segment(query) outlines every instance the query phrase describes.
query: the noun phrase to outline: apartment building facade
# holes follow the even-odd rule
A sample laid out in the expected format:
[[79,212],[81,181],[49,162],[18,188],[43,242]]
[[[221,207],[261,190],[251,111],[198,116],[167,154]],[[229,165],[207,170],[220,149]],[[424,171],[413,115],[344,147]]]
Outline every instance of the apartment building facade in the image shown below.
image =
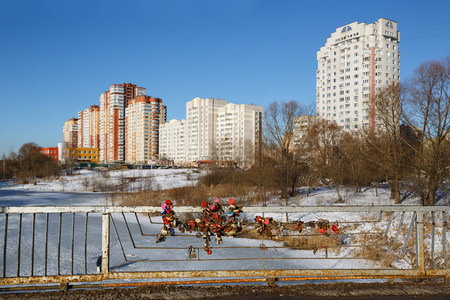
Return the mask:
[[100,107],[96,105],[91,105],[90,107],[78,113],[78,140],[77,147],[92,148],[98,148],[100,141]]
[[124,83],[122,84],[114,84],[110,86],[109,90],[100,95],[100,162],[123,162],[125,159],[125,109],[136,97],[145,95],[146,89],[130,83]]
[[74,118],[70,119],[64,123],[63,130],[63,142],[67,144],[69,148],[70,147],[77,147],[78,143],[78,119]]
[[65,159],[67,159],[71,162],[84,163],[91,163],[98,164],[99,160],[99,150],[98,148],[88,147],[79,147],[71,148],[73,147],[69,147],[65,149]]
[[162,100],[158,98],[154,98],[149,96],[141,95],[130,101],[125,110],[125,150],[125,162],[132,163],[147,164],[158,159],[159,153],[159,127],[166,122],[166,106],[162,105]]
[[300,138],[304,137],[315,123],[317,119],[317,117],[313,115],[303,115],[298,117],[294,117],[294,133]]
[[53,161],[57,163],[59,160],[59,154],[58,147],[42,147],[39,149],[39,153],[40,153],[51,158]]
[[347,130],[358,130],[362,128],[375,129],[376,123],[374,102],[376,93],[391,83],[400,81],[400,54],[399,49],[400,33],[397,29],[397,23],[383,17],[371,24],[354,22],[337,28],[335,32],[328,38],[326,43],[317,53],[318,68],[316,74],[316,114],[319,119],[324,119],[335,123],[341,128]]
[[160,126],[160,158],[165,158],[179,164],[189,164],[201,161],[237,161],[241,163],[250,162],[250,155],[253,159],[256,149],[260,146],[263,132],[263,106],[229,103],[225,100],[209,98],[196,98],[186,103],[186,120],[172,120]]
[[258,105],[238,104],[229,103],[218,109],[216,141],[216,150],[219,160],[228,161],[237,161],[245,165],[251,163],[255,155],[255,150],[259,148],[262,140],[263,124],[263,107]]
[[184,119],[180,121],[175,119],[168,122],[161,124],[159,128],[159,155],[160,159],[172,160],[175,164],[182,164],[186,162],[186,140],[186,120]]
[[203,99],[198,97],[186,103],[186,119],[187,125],[186,132],[187,144],[186,142],[187,150],[186,157],[187,161],[210,160],[215,154],[215,145],[217,125],[217,119],[219,108],[223,107],[229,102],[219,99],[207,98]]

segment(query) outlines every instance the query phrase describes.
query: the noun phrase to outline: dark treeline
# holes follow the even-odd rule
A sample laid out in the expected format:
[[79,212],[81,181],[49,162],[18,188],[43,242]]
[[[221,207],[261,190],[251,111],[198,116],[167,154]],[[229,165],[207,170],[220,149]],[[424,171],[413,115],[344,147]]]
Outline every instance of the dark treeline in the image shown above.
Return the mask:
[[28,183],[33,181],[37,178],[42,178],[60,174],[60,168],[57,163],[47,156],[39,153],[39,146],[32,142],[22,145],[17,153],[11,151],[8,156],[4,155],[3,154],[1,167],[2,173],[2,179],[15,179],[22,183]]

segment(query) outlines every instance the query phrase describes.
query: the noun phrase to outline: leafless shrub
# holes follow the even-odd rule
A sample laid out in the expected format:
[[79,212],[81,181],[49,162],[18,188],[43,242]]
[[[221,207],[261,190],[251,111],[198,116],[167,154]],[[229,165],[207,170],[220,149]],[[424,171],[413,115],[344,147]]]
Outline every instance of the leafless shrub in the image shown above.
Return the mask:
[[101,177],[105,179],[109,179],[110,177],[110,172],[106,170],[104,171],[99,172],[101,173]]
[[89,176],[84,176],[82,179],[82,185],[84,189],[85,190],[89,190],[89,188],[90,188],[92,184],[91,185],[91,180]]
[[209,197],[208,188],[201,184],[194,186],[190,186],[168,190],[166,193],[168,198],[174,200],[177,205],[192,206],[198,206]]

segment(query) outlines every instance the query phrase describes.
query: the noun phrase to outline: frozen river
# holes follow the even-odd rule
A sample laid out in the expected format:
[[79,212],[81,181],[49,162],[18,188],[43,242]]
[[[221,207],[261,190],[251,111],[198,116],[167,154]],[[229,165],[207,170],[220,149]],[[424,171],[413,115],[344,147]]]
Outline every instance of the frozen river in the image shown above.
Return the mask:
[[41,191],[20,190],[16,189],[0,188],[0,206],[60,206],[105,205],[107,197],[105,194],[101,193],[79,192],[63,192]]

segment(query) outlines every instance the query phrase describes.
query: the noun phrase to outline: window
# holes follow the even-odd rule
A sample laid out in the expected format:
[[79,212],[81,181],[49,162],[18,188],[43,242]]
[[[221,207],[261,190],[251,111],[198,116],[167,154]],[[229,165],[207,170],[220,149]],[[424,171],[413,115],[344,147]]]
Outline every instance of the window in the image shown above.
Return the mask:
[[353,29],[349,26],[345,26],[342,30],[341,33],[344,33],[352,30]]

